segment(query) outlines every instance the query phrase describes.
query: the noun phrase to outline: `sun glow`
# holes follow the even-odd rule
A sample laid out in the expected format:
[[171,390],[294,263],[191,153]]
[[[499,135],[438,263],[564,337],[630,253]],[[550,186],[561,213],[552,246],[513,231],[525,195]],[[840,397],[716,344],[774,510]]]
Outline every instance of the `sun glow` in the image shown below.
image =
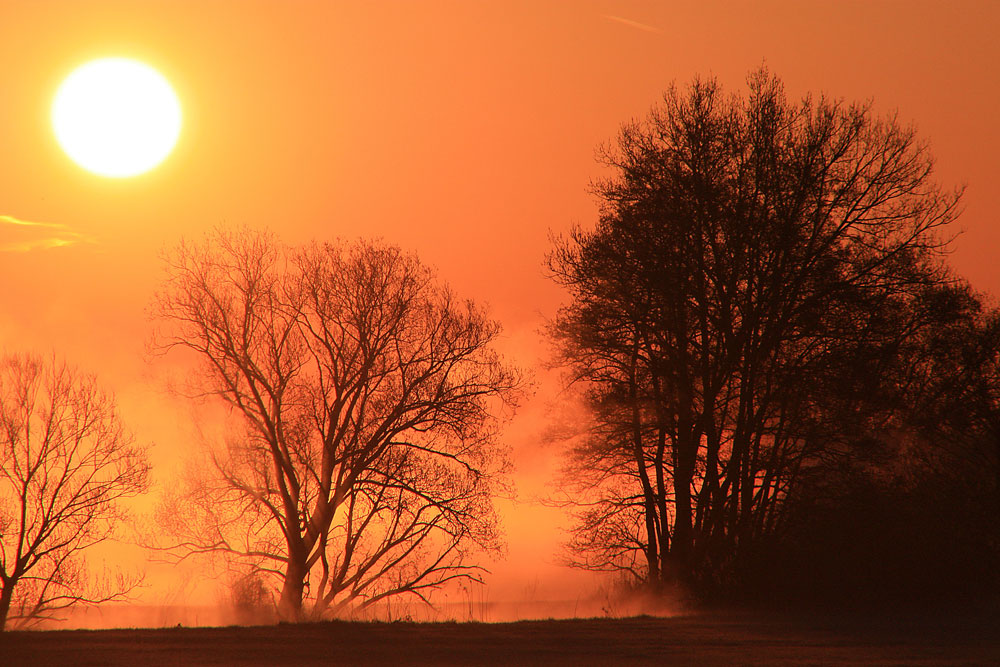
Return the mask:
[[52,123],[58,143],[73,161],[88,171],[104,176],[118,178],[138,175],[155,167],[167,157],[175,145],[180,134],[182,113],[179,101],[167,80],[154,69],[140,62],[123,58],[105,58],[82,65],[70,74],[57,91],[52,108]]

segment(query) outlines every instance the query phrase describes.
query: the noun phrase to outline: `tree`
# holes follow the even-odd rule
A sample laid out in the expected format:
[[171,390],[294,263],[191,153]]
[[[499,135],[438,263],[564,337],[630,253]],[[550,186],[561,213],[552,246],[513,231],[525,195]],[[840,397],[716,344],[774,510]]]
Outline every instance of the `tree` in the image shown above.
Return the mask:
[[655,586],[679,581],[706,595],[733,586],[740,560],[760,537],[780,530],[787,504],[805,479],[843,461],[879,453],[872,441],[900,393],[885,378],[884,370],[901,359],[906,341],[939,315],[930,305],[951,281],[939,258],[947,240],[940,232],[955,218],[961,192],[945,192],[932,179],[933,161],[914,131],[873,113],[870,106],[807,97],[797,104],[788,100],[779,81],[763,70],[750,75],[747,97],[726,97],[715,80],[696,80],[684,94],[672,88],[646,119],[623,126],[616,143],[601,153],[613,175],[595,185],[602,208],[597,228],[558,239],[548,261],[553,276],[572,297],[550,327],[572,381],[583,385],[594,416],[593,429],[570,449],[568,468],[579,522],[570,545],[577,566],[627,571]]
[[59,612],[77,604],[94,604],[125,599],[141,579],[119,573],[96,579],[88,576],[84,556],[87,550],[114,537],[116,525],[126,516],[121,501],[147,490],[149,467],[144,448],[136,446],[120,420],[113,398],[99,390],[93,378],[79,373],[65,364],[26,355],[6,355],[0,358],[0,587],[0,629],[29,626],[40,621],[57,618]]
[[481,568],[470,561],[472,551],[500,548],[492,496],[502,488],[507,455],[497,442],[498,410],[513,406],[519,384],[518,371],[504,364],[491,346],[501,328],[471,301],[459,301],[414,257],[383,243],[342,243],[283,248],[266,232],[218,232],[201,244],[182,244],[169,259],[169,276],[156,308],[167,328],[159,337],[160,349],[181,348],[194,352],[204,372],[197,384],[198,393],[223,399],[241,423],[224,447],[212,451],[210,470],[162,514],[166,523],[182,540],[172,552],[182,557],[198,553],[228,554],[252,575],[263,575],[279,585],[279,614],[288,620],[369,606],[390,596],[410,595],[425,601],[427,592],[453,579],[478,579]]
[[960,282],[942,291],[929,307],[938,313],[937,319],[909,338],[895,362],[881,365],[889,377],[881,380],[897,394],[895,409],[887,411],[881,433],[869,434],[885,441],[890,455],[875,465],[841,465],[805,479],[787,510],[784,531],[768,537],[745,568],[747,595],[809,604],[863,606],[900,605],[966,609],[995,604],[1000,597],[1000,443],[1000,384],[997,373],[1000,345],[998,312],[987,307],[988,300]]

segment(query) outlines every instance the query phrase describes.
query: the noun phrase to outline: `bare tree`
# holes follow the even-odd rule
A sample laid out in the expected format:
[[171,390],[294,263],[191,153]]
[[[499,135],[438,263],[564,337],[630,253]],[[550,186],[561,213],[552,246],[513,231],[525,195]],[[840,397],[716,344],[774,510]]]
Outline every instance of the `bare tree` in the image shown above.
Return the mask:
[[93,378],[76,372],[63,363],[49,362],[33,356],[8,355],[0,358],[0,586],[0,628],[23,627],[45,620],[58,618],[59,612],[77,604],[94,604],[125,599],[141,579],[119,573],[89,577],[84,559],[85,550],[115,537],[116,524],[126,516],[120,501],[147,490],[149,466],[144,448],[136,446],[119,418],[113,398],[99,390]]
[[602,203],[600,222],[593,231],[576,230],[559,242],[549,259],[554,278],[570,290],[572,298],[551,327],[572,379],[586,386],[596,426],[570,454],[570,479],[576,484],[579,525],[571,545],[578,565],[599,569],[625,569],[654,584],[681,580],[704,589],[732,582],[735,561],[756,539],[780,526],[786,501],[809,470],[848,452],[845,441],[859,432],[877,432],[880,417],[871,409],[879,392],[892,393],[881,375],[934,313],[925,306],[950,280],[940,260],[943,228],[955,218],[960,193],[943,191],[933,180],[933,162],[924,143],[892,118],[877,118],[868,106],[808,97],[797,103],[788,100],[779,82],[764,70],[751,75],[746,97],[725,96],[715,81],[697,81],[684,93],[672,89],[646,119],[626,125],[602,157],[614,174],[594,187]]
[[167,328],[158,339],[161,349],[180,347],[196,353],[204,370],[196,391],[223,399],[240,419],[240,430],[212,454],[210,474],[203,474],[163,516],[182,541],[172,552],[179,557],[200,553],[228,554],[253,573],[268,576],[279,585],[279,614],[289,620],[372,605],[390,596],[411,595],[426,601],[426,592],[456,578],[478,579],[480,568],[470,561],[471,550],[499,548],[492,496],[499,490],[508,459],[497,443],[497,410],[512,407],[519,381],[517,372],[504,364],[490,346],[501,329],[475,305],[457,300],[416,258],[390,246],[368,243],[315,245],[286,250],[267,234],[243,230],[217,233],[201,245],[182,244],[169,259],[169,279],[158,300],[158,312]]

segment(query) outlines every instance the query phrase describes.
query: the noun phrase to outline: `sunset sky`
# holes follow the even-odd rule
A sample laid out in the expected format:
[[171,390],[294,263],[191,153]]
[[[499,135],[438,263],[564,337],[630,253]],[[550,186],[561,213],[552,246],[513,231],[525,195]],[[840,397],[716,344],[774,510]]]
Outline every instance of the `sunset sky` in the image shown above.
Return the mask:
[[[547,353],[540,330],[559,305],[562,294],[544,275],[543,262],[550,234],[595,221],[596,207],[587,184],[601,173],[593,152],[627,120],[643,115],[673,81],[685,86],[695,75],[716,75],[727,89],[740,93],[747,73],[763,64],[782,78],[792,98],[810,91],[853,100],[873,99],[875,108],[915,125],[936,156],[939,182],[968,186],[951,264],[978,289],[1000,295],[1000,128],[1000,3],[989,1],[705,2],[276,2],[232,1],[61,2],[0,1],[0,348],[53,352],[90,371],[117,393],[123,415],[140,440],[155,443],[152,455],[161,483],[193,447],[189,405],[164,391],[169,370],[144,352],[151,328],[145,311],[162,277],[159,253],[216,226],[241,223],[270,227],[286,242],[375,236],[415,251],[461,294],[487,304],[506,328],[501,348],[516,364],[535,369]],[[107,55],[137,59],[155,68],[170,82],[181,101],[183,124],[178,145],[162,165],[138,177],[111,179],[91,174],[70,161],[55,140],[49,112],[58,85],[76,66]],[[494,564],[493,599],[517,594],[553,576],[559,514],[526,502],[546,489],[556,465],[553,449],[540,444],[559,402],[554,374],[538,369],[536,393],[508,429],[522,498],[516,509],[505,505],[510,561]],[[539,595],[567,595],[554,584]]]

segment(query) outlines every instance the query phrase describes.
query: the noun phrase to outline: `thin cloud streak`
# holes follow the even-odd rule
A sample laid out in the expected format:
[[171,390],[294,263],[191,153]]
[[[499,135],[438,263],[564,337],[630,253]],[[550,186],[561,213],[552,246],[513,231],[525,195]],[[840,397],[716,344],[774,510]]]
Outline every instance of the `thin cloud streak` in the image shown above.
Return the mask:
[[0,215],[0,252],[15,252],[20,253],[68,246],[80,243],[94,243],[94,240],[59,223],[51,223],[23,220],[10,215]]
[[608,20],[616,22],[626,26],[647,32],[659,34],[663,33],[662,29],[629,19],[613,15],[602,15],[602,17]]

